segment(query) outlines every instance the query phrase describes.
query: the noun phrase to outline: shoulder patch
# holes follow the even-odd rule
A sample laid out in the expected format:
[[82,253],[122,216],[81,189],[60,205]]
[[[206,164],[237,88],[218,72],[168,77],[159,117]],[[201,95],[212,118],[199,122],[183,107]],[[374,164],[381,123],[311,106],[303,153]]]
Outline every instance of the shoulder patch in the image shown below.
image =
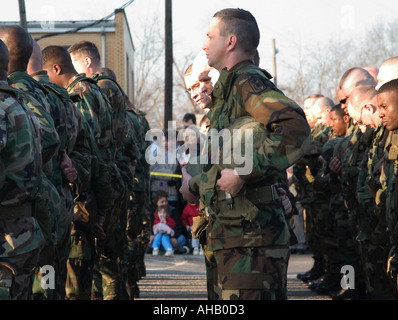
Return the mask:
[[258,94],[270,89],[271,89],[271,85],[270,84],[267,80],[262,77],[255,75],[256,76],[251,76],[248,80],[249,83],[254,93]]

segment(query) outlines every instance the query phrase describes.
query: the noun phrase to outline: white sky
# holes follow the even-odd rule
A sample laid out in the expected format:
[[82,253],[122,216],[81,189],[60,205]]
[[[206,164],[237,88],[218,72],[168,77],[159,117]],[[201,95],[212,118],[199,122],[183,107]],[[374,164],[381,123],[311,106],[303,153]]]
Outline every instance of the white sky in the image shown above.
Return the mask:
[[[173,6],[173,28],[174,54],[177,61],[185,61],[180,57],[194,55],[200,50],[206,34],[208,26],[213,15],[217,10],[228,7],[239,7],[250,11],[256,18],[260,29],[261,35],[259,50],[261,59],[260,66],[272,73],[272,38],[276,39],[278,65],[290,63],[289,53],[294,52],[294,47],[300,45],[304,47],[308,47],[315,43],[348,37],[357,37],[373,25],[379,22],[389,23],[398,17],[398,6],[391,0],[293,0],[280,0],[276,1],[264,0],[172,0]],[[27,20],[48,20],[52,21],[63,20],[96,20],[106,16],[129,0],[25,0]],[[126,12],[133,38],[139,33],[145,23],[158,14],[160,23],[164,24],[164,14],[165,0],[136,0],[126,8]],[[18,0],[0,0],[1,5],[0,16],[0,21],[19,21]]]

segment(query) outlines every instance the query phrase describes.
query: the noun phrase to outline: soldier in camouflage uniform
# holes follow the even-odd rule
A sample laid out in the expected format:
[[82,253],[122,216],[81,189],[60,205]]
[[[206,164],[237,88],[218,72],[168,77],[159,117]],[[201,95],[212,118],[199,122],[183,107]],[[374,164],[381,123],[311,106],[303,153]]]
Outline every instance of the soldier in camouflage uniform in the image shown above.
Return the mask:
[[359,86],[352,90],[347,102],[347,109],[351,117],[356,123],[354,129],[350,135],[345,137],[340,143],[336,145],[335,153],[339,155],[331,160],[331,168],[337,175],[337,182],[340,188],[340,193],[345,206],[346,210],[336,211],[335,219],[336,235],[339,247],[339,253],[341,265],[349,265],[354,268],[356,278],[355,289],[342,290],[333,298],[337,299],[353,299],[364,298],[366,291],[363,254],[361,244],[356,239],[361,221],[359,201],[357,197],[358,179],[361,164],[367,156],[366,151],[372,140],[374,128],[362,124],[362,110],[360,118],[357,116],[356,109],[352,107],[353,104],[363,106],[363,102],[369,104],[371,100],[369,89],[374,90],[375,83],[371,86]]
[[44,69],[48,72],[51,81],[65,88],[71,97],[76,107],[84,115],[87,130],[90,134],[90,142],[92,154],[92,177],[87,185],[75,191],[76,195],[72,232],[72,243],[68,261],[67,299],[91,299],[92,275],[95,257],[99,257],[98,250],[106,235],[104,231],[104,224],[106,217],[106,210],[110,209],[112,192],[110,185],[112,167],[107,165],[112,159],[112,143],[111,118],[109,101],[96,84],[95,80],[88,78],[84,75],[77,73],[72,64],[69,53],[63,47],[51,46],[43,50]]
[[26,100],[21,92],[9,86],[7,82],[7,72],[9,55],[6,45],[0,40],[0,220],[0,300],[12,299],[17,300],[25,300],[30,297],[31,283],[33,273],[38,261],[40,251],[45,242],[42,232],[34,215],[33,202],[39,187],[42,167],[40,125],[36,117],[26,104]]
[[384,213],[386,225],[390,236],[389,243],[390,250],[388,256],[388,260],[386,263],[386,271],[390,277],[394,284],[393,291],[393,298],[397,298],[397,272],[398,268],[397,249],[398,245],[397,210],[398,206],[397,201],[397,197],[398,155],[398,137],[397,133],[398,125],[397,117],[398,111],[398,80],[394,79],[383,84],[378,90],[377,99],[380,115],[383,124],[389,132],[384,149],[384,157],[381,170],[380,179],[381,189],[379,189],[376,195],[376,202],[382,209],[381,213]]
[[[127,229],[126,227],[128,254],[126,284],[130,299],[139,296],[139,289],[137,284],[140,279],[146,275],[146,270],[144,260],[145,253],[149,240],[151,229],[149,214],[150,200],[150,166],[145,157],[145,153],[151,143],[145,139],[145,134],[150,128],[144,113],[127,101],[127,113],[126,115],[129,120],[131,126],[129,130],[134,134],[136,146],[138,151],[135,164],[134,177],[127,214]],[[132,139],[126,135],[127,140]],[[127,142],[128,145],[134,142]]]
[[[59,158],[57,158],[60,145],[59,133],[62,134],[65,129],[63,122],[64,118],[58,105],[49,100],[47,90],[31,77],[27,73],[27,67],[33,48],[33,42],[29,34],[22,28],[18,26],[2,27],[0,31],[0,36],[8,47],[10,52],[9,73],[8,80],[12,86],[25,92],[28,99],[28,105],[35,113],[42,125],[43,151],[43,170],[44,174],[42,180],[43,195],[47,202],[47,206],[48,214],[39,220],[47,242],[40,254],[37,272],[38,281],[41,277],[40,266],[47,265],[54,265],[55,260],[56,230],[56,225],[60,215],[60,197],[58,191],[55,187],[53,161],[60,165]],[[47,298],[40,285],[33,285],[33,298]],[[38,284],[35,280],[33,284]]]
[[[125,127],[123,143],[123,158],[128,167],[123,173],[123,176],[126,186],[127,201],[125,210],[126,226],[126,230],[123,256],[122,261],[122,273],[124,289],[128,299],[132,299],[139,297],[139,292],[138,281],[147,274],[144,261],[145,251],[149,241],[150,232],[149,211],[150,192],[149,187],[150,176],[149,175],[149,165],[145,158],[146,151],[150,144],[145,138],[146,133],[150,128],[144,113],[136,108],[131,102],[123,90],[119,87],[120,92],[123,96],[125,108]],[[116,76],[114,72],[107,68],[102,68],[104,74],[110,79],[116,80]]]
[[121,176],[128,173],[128,164],[124,161],[123,154],[123,143],[125,124],[125,97],[119,85],[114,78],[108,76],[102,69],[100,63],[100,55],[98,49],[94,43],[84,40],[71,46],[68,50],[71,56],[72,62],[77,72],[82,73],[96,81],[99,88],[103,91],[110,101],[111,110],[112,133],[114,138],[112,147],[114,156],[111,164],[116,174],[112,176],[113,203],[109,212],[107,212],[106,233],[114,236],[108,236],[105,241],[99,265],[101,271],[94,277],[99,279],[105,287],[103,289],[103,295],[106,300],[113,299],[120,296],[120,294],[111,293],[116,289],[112,287],[114,283],[121,285],[120,276],[120,263],[117,263],[123,255],[121,244],[124,238],[126,210],[127,196],[126,186],[124,182],[126,179]]
[[[326,265],[324,254],[322,247],[322,235],[324,231],[325,222],[328,218],[328,206],[329,200],[327,191],[323,190],[315,179],[319,179],[320,175],[318,173],[322,166],[322,162],[319,159],[323,146],[329,139],[331,128],[327,120],[329,115],[330,110],[333,105],[332,101],[328,97],[317,97],[313,102],[311,108],[306,112],[306,116],[311,127],[312,145],[309,151],[298,163],[293,166],[293,172],[298,182],[298,188],[300,195],[300,204],[305,208],[306,236],[308,245],[313,255],[314,263],[313,268],[310,269],[308,273],[303,274],[298,274],[298,278],[305,282],[309,282],[317,279],[324,274]],[[315,181],[318,188],[316,191],[314,187]]]
[[373,129],[373,134],[368,141],[367,149],[358,169],[357,193],[358,205],[357,210],[358,234],[355,239],[359,241],[360,255],[362,263],[367,297],[369,299],[391,299],[393,295],[391,291],[391,284],[384,271],[385,266],[384,261],[389,249],[385,245],[388,235],[383,218],[377,213],[375,199],[376,190],[379,189],[379,179],[384,147],[388,132],[381,123],[377,105],[377,93],[374,86],[361,86],[353,90],[352,95],[347,104],[347,108],[355,121],[362,126],[362,131],[365,131],[364,125]]
[[37,43],[34,42],[33,50],[27,69],[28,73],[44,87],[47,89],[49,98],[55,103],[59,105],[61,110],[65,111],[65,119],[61,119],[65,127],[64,133],[60,135],[60,130],[57,130],[61,140],[60,150],[58,154],[59,161],[53,161],[54,176],[55,186],[60,194],[61,202],[61,213],[56,225],[57,229],[56,265],[55,263],[56,275],[56,298],[64,300],[65,294],[66,270],[66,263],[70,248],[71,243],[70,239],[74,205],[74,195],[70,183],[83,185],[87,183],[90,177],[91,163],[91,152],[88,133],[84,128],[84,117],[74,105],[66,89],[50,82],[47,72],[43,68],[43,62],[41,50]]
[[256,129],[267,133],[264,140],[254,141],[260,145],[253,152],[254,167],[249,174],[237,174],[240,168],[227,167],[225,162],[215,166],[210,160],[202,173],[200,184],[201,203],[199,208],[210,216],[206,231],[207,237],[207,250],[213,253],[218,272],[218,284],[220,288],[220,299],[286,299],[287,268],[289,256],[289,231],[282,205],[277,196],[275,183],[280,172],[284,171],[302,157],[311,145],[310,129],[302,109],[274,86],[265,72],[254,65],[253,60],[259,40],[259,31],[254,17],[248,12],[241,9],[226,9],[217,12],[214,16],[207,34],[208,38],[203,47],[209,59],[209,65],[220,71],[220,77],[214,88],[212,95],[212,107],[208,114],[210,125],[208,136],[211,140],[209,146],[213,143],[212,133],[228,127],[235,119],[251,115],[257,124]]

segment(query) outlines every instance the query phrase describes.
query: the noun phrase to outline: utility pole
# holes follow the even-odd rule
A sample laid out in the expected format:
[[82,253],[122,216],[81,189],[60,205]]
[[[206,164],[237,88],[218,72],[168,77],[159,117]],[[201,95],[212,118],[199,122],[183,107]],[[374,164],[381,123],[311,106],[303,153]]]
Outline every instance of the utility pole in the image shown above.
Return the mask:
[[166,0],[165,7],[165,42],[166,40],[165,48],[166,52],[165,53],[165,97],[164,120],[164,130],[166,130],[168,126],[168,121],[172,121],[173,109],[173,56],[172,23],[172,0]]
[[273,56],[273,77],[275,86],[277,86],[277,76],[276,55],[278,52],[278,50],[276,48],[276,41],[274,38],[272,41],[273,50],[272,48]]
[[25,1],[23,0],[19,0],[19,6],[20,22],[20,26],[25,29],[27,29],[26,11],[25,6]]

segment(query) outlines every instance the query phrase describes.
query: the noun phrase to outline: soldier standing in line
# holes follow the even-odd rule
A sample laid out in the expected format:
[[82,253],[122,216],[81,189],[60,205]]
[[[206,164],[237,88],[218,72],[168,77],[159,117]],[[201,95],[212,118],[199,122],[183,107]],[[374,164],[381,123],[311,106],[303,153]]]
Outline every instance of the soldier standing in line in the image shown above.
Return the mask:
[[[72,62],[77,72],[83,74],[95,80],[98,86],[105,94],[109,100],[111,107],[112,132],[114,137],[114,145],[113,147],[114,157],[112,165],[115,173],[112,177],[113,203],[109,212],[107,213],[109,228],[105,233],[115,235],[112,237],[108,237],[105,241],[99,265],[100,267],[99,273],[94,276],[104,285],[103,294],[105,300],[113,299],[117,296],[114,292],[113,284],[115,280],[120,278],[121,268],[120,264],[115,264],[123,255],[121,244],[124,238],[124,233],[126,222],[126,212],[127,192],[125,182],[125,178],[122,178],[123,172],[128,170],[128,165],[123,158],[123,142],[125,126],[125,97],[118,83],[114,79],[103,72],[100,63],[100,54],[95,44],[88,41],[81,41],[71,46],[68,50],[71,56]],[[116,283],[122,283],[118,279]]]
[[323,146],[329,139],[329,134],[331,130],[328,119],[325,116],[329,117],[330,110],[333,105],[332,101],[326,97],[315,94],[306,99],[305,105],[310,104],[306,101],[312,101],[306,112],[306,117],[311,128],[312,144],[310,149],[298,163],[293,166],[293,172],[298,184],[298,188],[300,196],[300,204],[305,208],[306,236],[308,245],[313,255],[314,263],[312,268],[306,273],[296,275],[301,280],[307,283],[320,278],[325,272],[326,263],[322,246],[322,229],[324,229],[321,225],[325,223],[328,213],[328,200],[323,190],[314,190],[315,179],[319,177],[318,172],[322,167],[322,163],[319,159]]
[[33,201],[40,183],[42,161],[41,156],[41,139],[40,124],[35,116],[25,103],[25,99],[20,91],[9,86],[7,80],[9,53],[6,45],[0,39],[0,252],[0,300],[26,300],[30,298],[31,280],[39,258],[39,253],[45,242],[42,232],[34,215]]
[[112,157],[112,138],[110,108],[108,101],[94,80],[76,72],[74,68],[69,54],[66,49],[58,46],[50,46],[43,49],[43,56],[44,68],[50,77],[50,81],[66,89],[71,97],[76,107],[83,115],[86,121],[86,129],[90,134],[92,153],[92,177],[89,184],[82,189],[76,191],[76,197],[71,239],[71,248],[68,260],[68,273],[66,293],[66,299],[90,299],[92,291],[92,278],[95,259],[99,258],[100,247],[107,235],[104,231],[104,224],[106,217],[106,210],[110,210],[112,193],[110,182],[112,169],[107,165]]
[[[65,119],[59,120],[64,122],[65,129],[63,134],[60,134],[61,144],[58,154],[59,161],[55,160],[53,162],[55,186],[60,194],[61,202],[61,211],[59,219],[57,222],[57,229],[56,264],[55,262],[56,278],[55,299],[64,299],[65,295],[66,269],[66,263],[69,253],[71,243],[70,239],[71,231],[71,226],[74,209],[74,195],[70,184],[82,185],[87,184],[90,178],[91,162],[91,151],[88,134],[84,127],[85,120],[80,112],[74,105],[66,89],[50,82],[47,72],[43,68],[43,62],[41,49],[37,43],[33,41],[33,51],[27,69],[28,73],[48,91],[47,97],[55,104],[59,105],[61,110],[65,110]],[[57,130],[59,134],[61,130]]]
[[337,174],[337,180],[340,185],[341,190],[341,194],[346,210],[339,212],[335,217],[336,235],[339,247],[339,252],[341,265],[349,265],[354,267],[356,279],[355,289],[342,290],[332,295],[334,299],[360,299],[365,297],[366,293],[365,276],[363,272],[364,268],[362,255],[361,243],[356,240],[358,234],[359,212],[359,204],[357,196],[358,178],[362,161],[367,157],[366,151],[372,140],[373,136],[374,128],[362,125],[362,119],[359,121],[351,105],[357,99],[365,99],[361,92],[366,92],[369,88],[373,89],[376,84],[372,77],[373,83],[367,86],[363,85],[357,86],[351,91],[346,103],[346,107],[349,114],[355,123],[353,132],[342,140],[335,148],[335,152],[341,156],[332,158],[330,165],[331,170]]
[[[123,255],[123,283],[127,291],[128,299],[132,300],[139,297],[139,291],[138,282],[146,273],[144,258],[150,235],[149,207],[150,195],[149,184],[150,178],[149,169],[149,165],[145,158],[145,154],[150,144],[145,138],[146,133],[151,129],[145,117],[145,113],[135,107],[131,102],[123,90],[119,87],[125,101],[125,130],[123,144],[123,156],[127,161],[129,169],[124,177],[127,188],[126,219],[126,241],[125,245],[126,249]],[[104,74],[115,81],[117,80],[114,72],[107,68],[102,68]]]
[[376,199],[376,203],[382,207],[387,227],[390,234],[390,249],[386,263],[386,271],[394,285],[394,299],[397,295],[397,280],[398,260],[397,256],[398,238],[398,222],[397,213],[398,207],[397,198],[398,154],[398,136],[397,132],[398,126],[397,116],[398,112],[398,79],[394,79],[383,84],[378,90],[377,99],[380,115],[383,124],[389,132],[384,149],[384,157],[381,170],[380,179],[381,189],[377,191]]
[[[53,165],[53,161],[58,161],[58,166],[60,165],[58,156],[58,152],[60,145],[60,140],[57,128],[63,133],[65,128],[61,120],[61,113],[58,105],[51,103],[48,99],[46,89],[42,86],[27,73],[27,67],[33,48],[33,41],[29,34],[21,26],[10,26],[0,28],[0,37],[8,47],[10,58],[8,69],[8,79],[11,86],[24,92],[28,100],[28,105],[39,119],[42,130],[42,141],[43,149],[42,158],[43,162],[42,191],[43,197],[46,202],[46,208],[47,214],[43,209],[43,216],[38,219],[46,240],[46,244],[41,252],[36,274],[40,280],[41,275],[40,266],[47,265],[54,265],[55,260],[56,230],[56,224],[60,214],[60,197],[58,191],[54,185],[53,174],[54,170]],[[43,297],[43,291],[40,286],[33,285],[33,299],[47,298],[51,298],[53,291],[51,288]],[[37,280],[33,282],[37,285]]]
[[359,167],[357,187],[358,207],[358,221],[359,231],[355,239],[359,242],[359,246],[364,268],[363,272],[366,286],[366,297],[371,300],[388,299],[394,299],[393,286],[385,271],[385,258],[388,254],[390,247],[386,245],[389,235],[385,221],[380,213],[379,209],[376,205],[376,191],[381,187],[379,182],[385,143],[388,136],[388,131],[381,122],[377,102],[377,92],[373,86],[362,86],[353,90],[353,96],[348,102],[347,108],[350,112],[355,120],[363,126],[369,126],[374,129],[372,138],[369,142],[365,157]]
[[207,250],[213,253],[217,267],[221,299],[287,299],[287,269],[289,257],[289,230],[282,205],[276,191],[276,183],[280,173],[292,165],[304,155],[311,143],[310,129],[302,109],[273,85],[266,73],[253,64],[253,60],[259,41],[259,31],[255,18],[247,11],[240,9],[224,9],[215,14],[209,28],[206,41],[203,46],[209,65],[220,71],[220,77],[214,88],[212,95],[212,107],[207,115],[210,120],[209,139],[214,131],[226,128],[237,119],[250,116],[255,119],[252,123],[257,133],[266,134],[266,139],[253,152],[253,158],[257,159],[252,170],[249,174],[237,167],[228,167],[226,163],[221,163],[219,167],[209,161],[202,173],[202,178],[200,182],[201,210],[209,215],[209,223],[206,230],[207,238]]

